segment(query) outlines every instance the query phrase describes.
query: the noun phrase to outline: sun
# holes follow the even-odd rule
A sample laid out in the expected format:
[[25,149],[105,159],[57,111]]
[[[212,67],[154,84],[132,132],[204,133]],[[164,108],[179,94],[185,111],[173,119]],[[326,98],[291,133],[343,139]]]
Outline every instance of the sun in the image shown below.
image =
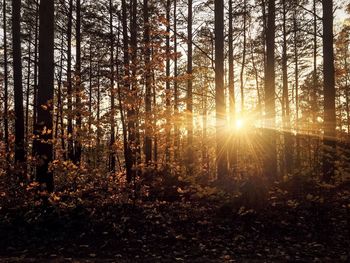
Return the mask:
[[238,130],[242,129],[244,125],[244,121],[241,119],[237,119],[235,122],[235,128]]

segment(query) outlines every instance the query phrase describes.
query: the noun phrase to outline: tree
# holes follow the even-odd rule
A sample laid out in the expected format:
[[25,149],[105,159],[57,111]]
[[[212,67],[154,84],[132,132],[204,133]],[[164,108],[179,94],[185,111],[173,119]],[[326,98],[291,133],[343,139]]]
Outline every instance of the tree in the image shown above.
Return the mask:
[[149,9],[149,5],[148,0],[144,0],[143,5],[144,27],[144,42],[145,48],[144,52],[145,68],[145,112],[146,116],[145,123],[146,127],[145,128],[145,159],[146,165],[149,165],[152,160],[152,139],[151,135],[152,127],[151,122],[152,100],[151,93],[152,91],[151,86],[152,82],[151,69],[151,59],[150,36],[150,32]]
[[22,74],[22,66],[21,43],[21,0],[12,0],[12,27],[13,49],[13,63],[14,85],[14,91],[15,113],[15,161],[22,166],[20,170],[24,169],[23,164],[25,161],[24,133],[25,129],[24,124],[23,97]]
[[68,14],[67,37],[67,86],[68,114],[67,135],[68,133],[68,159],[72,161],[74,160],[74,156],[73,135],[73,124],[72,117],[73,119],[72,96],[72,68],[71,64],[72,60],[72,31],[73,9],[73,0],[69,0]]
[[293,158],[292,153],[293,153],[292,146],[290,123],[290,107],[289,98],[288,75],[288,63],[287,44],[288,46],[287,39],[287,5],[285,0],[282,0],[282,17],[283,23],[282,21],[283,40],[282,63],[282,84],[283,88],[282,103],[283,101],[282,108],[282,112],[284,135],[284,154],[286,169],[287,174],[291,173],[292,167],[292,162]]
[[265,84],[265,138],[266,150],[264,153],[264,172],[265,176],[270,176],[272,180],[277,174],[276,142],[274,128],[275,130],[275,120],[276,116],[275,107],[275,0],[268,0],[268,13],[266,33],[266,61]]
[[225,120],[226,107],[225,103],[224,88],[224,5],[223,0],[215,0],[215,94],[216,116],[216,151],[217,173],[218,180],[222,180],[227,174],[227,157],[226,153],[224,136]]
[[334,157],[336,145],[336,122],[335,99],[335,80],[334,57],[334,52],[333,41],[334,37],[333,30],[333,0],[322,0],[323,14],[323,66],[324,88],[324,143],[325,151],[323,161],[323,179],[328,183],[334,176]]
[[110,150],[111,152],[109,158],[109,169],[111,172],[115,172],[115,164],[116,162],[114,149],[115,139],[115,97],[114,80],[115,76],[114,69],[114,46],[115,38],[114,40],[113,21],[113,9],[112,0],[110,0],[109,3],[109,14],[110,46],[110,86],[111,84],[110,90],[111,96],[110,94],[111,100],[110,123],[111,127],[110,136]]
[[75,145],[75,153],[74,160],[76,164],[80,164],[81,159],[82,150],[81,139],[82,112],[81,93],[82,92],[81,71],[81,13],[81,5],[80,0],[76,0],[76,63],[75,67],[76,87],[76,129],[77,129]]
[[36,148],[37,165],[36,169],[36,179],[47,191],[52,192],[54,188],[53,178],[53,174],[49,167],[50,163],[53,159],[52,131],[53,125],[53,118],[52,114],[53,108],[54,78],[54,0],[41,0],[39,10],[39,79],[37,105],[37,117],[36,128],[38,136]]
[[8,62],[7,41],[7,29],[6,8],[6,4],[7,0],[3,0],[3,36],[4,56],[4,140],[6,155],[6,160],[8,163],[9,159],[9,140],[8,109],[8,104],[9,100],[8,95]]
[[[229,67],[228,72],[229,70],[229,77],[228,75],[229,81],[229,97],[230,117],[229,121],[231,122],[231,126],[235,121],[235,97],[234,74],[234,63],[233,40],[233,5],[232,0],[229,0],[229,9],[228,13],[229,19],[228,24],[229,22],[228,37],[228,57]],[[231,170],[236,168],[236,157],[235,144],[234,140],[231,140],[231,147],[229,151],[229,155],[230,159],[229,158],[230,166]]]
[[193,170],[193,112],[193,82],[192,78],[193,62],[192,54],[193,52],[193,48],[192,44],[193,38],[192,26],[193,22],[193,0],[188,0],[188,7],[187,30],[187,72],[188,76],[187,85],[187,98],[186,107],[188,116],[187,117],[187,149],[188,147],[187,154],[187,170],[188,174],[191,174]]

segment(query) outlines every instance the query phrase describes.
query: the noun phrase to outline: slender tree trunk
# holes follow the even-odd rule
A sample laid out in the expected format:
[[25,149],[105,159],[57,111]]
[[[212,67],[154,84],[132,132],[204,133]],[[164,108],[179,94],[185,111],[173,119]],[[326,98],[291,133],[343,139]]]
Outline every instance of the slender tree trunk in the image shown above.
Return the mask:
[[3,0],[3,33],[4,55],[4,138],[6,157],[7,164],[6,165],[6,170],[7,170],[9,163],[9,136],[8,117],[9,117],[8,112],[8,105],[9,101],[8,94],[8,62],[7,41],[7,27],[6,10],[7,6],[6,4],[7,0]]
[[72,120],[73,116],[72,99],[72,71],[71,67],[72,55],[71,45],[72,39],[72,22],[73,16],[72,18],[73,8],[73,0],[69,0],[69,8],[67,32],[67,38],[68,44],[67,42],[68,47],[67,52],[67,112],[68,110],[67,116],[68,120],[67,121],[67,132],[68,140],[67,138],[68,144],[68,159],[72,161],[74,160],[74,156],[73,137],[74,136],[73,131],[73,124]]
[[44,186],[48,192],[52,192],[54,187],[53,180],[53,173],[49,170],[49,165],[53,157],[52,132],[53,124],[53,118],[52,114],[53,106],[54,84],[54,0],[40,0],[40,7],[39,46],[39,80],[37,110],[37,129],[39,136],[36,149],[36,154],[38,158],[37,171],[36,175],[38,182]]
[[100,107],[101,103],[100,86],[100,64],[98,61],[97,66],[97,103],[96,101],[97,107],[96,113],[97,129],[97,136],[96,140],[97,148],[97,164],[99,164],[100,158],[101,144],[100,139],[101,141],[101,134],[100,115]]
[[[57,109],[55,125],[56,125],[55,132],[55,139],[59,138],[58,137],[58,126],[60,126],[60,133],[61,147],[64,152],[65,148],[64,129],[63,115],[63,111],[62,90],[62,86],[63,68],[64,52],[63,48],[64,44],[64,33],[62,33],[61,40],[61,44],[62,50],[60,56],[60,60],[59,73],[57,87],[58,85],[57,100]],[[67,159],[64,153],[63,155],[63,159]]]
[[30,139],[29,132],[29,107],[30,101],[29,103],[30,91],[30,86],[31,66],[31,34],[31,29],[29,30],[28,49],[28,54],[27,73],[27,79],[26,98],[26,107],[25,112],[26,110],[25,119],[25,145],[26,153],[28,152],[29,144],[29,137]]
[[282,22],[283,34],[283,40],[282,63],[282,67],[283,89],[283,98],[284,106],[283,119],[284,141],[284,151],[285,165],[286,165],[285,169],[287,174],[291,173],[292,167],[293,154],[291,133],[290,120],[290,111],[289,98],[288,75],[288,71],[287,42],[286,17],[287,15],[286,0],[282,0],[283,24]]
[[[129,77],[130,79],[129,58],[129,44],[128,37],[127,14],[127,10],[126,1],[122,0],[122,20],[123,36],[124,64],[124,88],[127,92],[128,91],[130,90]],[[124,145],[126,145],[126,150],[124,154],[125,155],[126,177],[128,182],[131,182],[132,176],[133,178],[133,173],[132,169],[133,165],[132,147],[127,139],[128,136],[124,138]],[[131,122],[129,125],[129,119],[128,122],[128,134],[130,131],[131,126]],[[127,115],[128,119],[130,117],[129,110],[128,110]],[[128,93],[127,96],[131,96]],[[130,141],[130,136],[129,139]]]
[[316,134],[317,124],[317,118],[316,120],[317,112],[317,47],[317,17],[316,0],[313,0],[313,87],[311,90],[311,104],[312,124],[311,133]]
[[111,99],[110,104],[111,102],[110,121],[110,125],[111,129],[110,134],[110,148],[109,165],[109,169],[111,172],[115,172],[115,168],[116,162],[114,147],[115,141],[115,100],[114,79],[115,75],[114,70],[114,42],[113,21],[113,9],[112,0],[109,0],[109,18],[110,40],[110,85]]
[[[230,118],[229,120],[232,126],[235,122],[235,98],[234,75],[234,65],[233,42],[233,5],[232,0],[229,0],[229,15],[228,13],[229,18],[228,41],[228,49],[229,71],[229,98],[230,114]],[[229,158],[230,166],[232,173],[235,169],[237,164],[236,155],[235,143],[235,139],[233,136],[231,142],[229,145]]]
[[[39,37],[38,39],[39,29],[39,6],[37,3],[36,5],[35,22],[34,51],[34,73],[33,71],[34,76],[33,97],[33,133],[36,137],[37,136],[36,131],[37,111],[37,106],[36,108],[37,103],[37,99],[38,79],[38,43]],[[35,155],[36,149],[35,151],[36,144],[36,140],[33,140],[32,155],[33,156]]]
[[173,24],[174,36],[174,55],[175,53],[174,62],[174,84],[173,82],[174,88],[174,113],[175,117],[174,126],[174,161],[178,160],[179,156],[180,139],[179,132],[178,122],[179,106],[178,82],[177,78],[178,76],[178,66],[177,45],[177,0],[174,0],[173,15],[173,20],[174,26]]
[[76,127],[77,133],[76,131],[75,152],[75,163],[79,165],[81,161],[82,148],[81,139],[81,130],[82,118],[81,114],[83,106],[81,99],[82,88],[81,79],[81,13],[81,0],[76,0],[76,64],[75,68],[76,86],[75,93],[76,91]]
[[130,39],[131,65],[131,89],[129,94],[131,103],[130,107],[128,111],[128,124],[129,144],[131,148],[131,157],[133,169],[132,170],[132,177],[127,181],[129,182],[133,181],[135,187],[136,165],[139,160],[139,156],[137,154],[139,147],[137,132],[138,132],[138,121],[136,109],[137,107],[137,100],[135,99],[137,96],[137,50],[137,0],[131,0],[130,12],[131,10],[130,19],[131,32]]
[[[349,89],[348,77],[346,75],[345,80],[345,99],[346,115],[347,123],[346,121],[347,130],[348,136],[350,132],[350,121],[349,123],[350,118],[350,114]],[[345,49],[344,60],[344,67],[346,72],[349,72],[348,63],[348,48],[346,45]]]
[[150,58],[151,54],[150,43],[150,30],[149,11],[148,0],[144,0],[143,4],[144,22],[144,32],[145,58],[144,56],[145,62],[145,92],[146,90],[145,99],[145,107],[146,115],[145,126],[146,124],[145,131],[145,159],[146,165],[150,164],[152,160],[152,136],[151,138],[152,130],[152,121],[151,117],[152,105],[152,96],[151,98],[152,88],[151,63]]
[[193,169],[193,98],[192,89],[193,84],[192,77],[193,79],[192,72],[193,68],[192,61],[193,46],[192,45],[193,35],[192,31],[193,17],[193,0],[188,0],[188,9],[187,40],[187,48],[188,46],[187,55],[187,72],[188,76],[187,85],[187,103],[186,103],[188,119],[187,130],[187,138],[188,136],[187,145],[187,173],[192,175]]
[[275,126],[275,120],[276,116],[275,107],[275,0],[268,0],[268,16],[266,34],[266,58],[265,93],[265,131],[264,138],[266,143],[266,147],[264,159],[264,172],[265,176],[269,176],[272,180],[276,177],[277,173],[277,162],[276,149]]
[[225,148],[225,137],[224,133],[225,129],[225,117],[226,109],[224,91],[224,4],[223,0],[215,0],[215,94],[216,116],[216,142],[217,146],[216,150],[217,176],[220,181],[225,178],[227,174],[227,152]]
[[[22,63],[21,40],[21,28],[20,24],[21,14],[21,0],[12,0],[12,24],[13,58],[13,64],[14,86],[14,96],[15,118],[15,162],[21,166],[24,165],[26,152],[25,154],[24,135],[24,121],[23,98],[22,73]],[[25,169],[22,167],[19,170]]]
[[92,69],[93,65],[92,54],[92,42],[90,39],[89,46],[89,103],[88,107],[89,111],[88,124],[88,135],[89,139],[91,138],[92,134],[92,126],[93,114],[92,110],[93,100],[93,82],[92,84],[93,78]]
[[294,31],[294,50],[295,70],[295,97],[296,117],[295,123],[296,135],[296,163],[299,168],[300,165],[300,160],[301,162],[300,153],[300,145],[299,124],[299,63],[298,42],[298,33],[297,14],[297,10],[295,10],[293,15]]
[[243,15],[243,45],[242,58],[242,62],[240,76],[240,82],[241,100],[241,113],[244,114],[244,73],[246,61],[246,46],[247,46],[246,42],[247,37],[246,36],[246,32],[247,14],[247,0],[244,0]]
[[335,100],[335,80],[334,57],[334,52],[333,41],[334,37],[333,32],[333,0],[322,0],[323,12],[323,57],[324,91],[324,145],[325,151],[323,159],[323,179],[328,183],[334,176],[334,156],[336,153],[336,123]]
[[[157,168],[158,162],[158,139],[157,132],[155,132],[154,135],[154,144],[153,155],[155,167]],[[152,86],[153,102],[154,108],[157,108],[157,103],[156,99],[157,95],[155,81],[155,71],[153,67],[152,70]],[[157,125],[157,114],[155,111],[155,114],[153,122],[153,125],[156,129]],[[153,60],[154,52],[153,47],[151,50],[151,55]]]
[[166,98],[166,142],[165,157],[166,166],[167,168],[170,162],[170,143],[171,129],[170,116],[171,118],[170,99],[171,94],[170,85],[170,14],[171,4],[170,0],[166,0],[166,17],[167,21],[166,32],[167,32],[166,37],[166,92],[165,90]]

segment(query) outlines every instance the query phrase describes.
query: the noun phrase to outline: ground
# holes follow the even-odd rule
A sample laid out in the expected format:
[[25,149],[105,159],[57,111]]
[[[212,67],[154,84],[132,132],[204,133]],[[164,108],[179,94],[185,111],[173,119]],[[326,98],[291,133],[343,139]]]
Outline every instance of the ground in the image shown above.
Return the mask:
[[309,189],[286,190],[293,186],[275,187],[269,191],[267,203],[257,208],[244,207],[219,195],[199,198],[184,198],[177,200],[151,200],[126,204],[116,204],[112,202],[96,202],[92,200],[65,207],[55,204],[45,207],[40,206],[2,207],[0,211],[0,257],[2,262],[186,262],[350,262],[349,220],[350,202],[348,185],[334,186],[319,186]]

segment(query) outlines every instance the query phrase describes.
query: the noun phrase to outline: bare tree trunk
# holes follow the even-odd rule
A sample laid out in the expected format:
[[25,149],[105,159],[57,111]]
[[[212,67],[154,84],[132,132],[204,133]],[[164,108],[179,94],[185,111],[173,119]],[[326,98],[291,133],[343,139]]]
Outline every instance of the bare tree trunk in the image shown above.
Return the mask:
[[246,33],[247,7],[247,0],[244,0],[243,15],[243,45],[242,58],[242,62],[240,76],[240,81],[241,99],[241,113],[244,114],[244,73],[246,61],[246,38],[247,40]]
[[110,146],[109,165],[109,169],[111,172],[115,172],[115,168],[116,162],[114,147],[115,141],[115,101],[114,80],[115,76],[114,69],[114,42],[113,21],[113,14],[112,12],[113,8],[112,4],[112,0],[109,0],[109,18],[110,40],[110,82],[111,88],[110,86],[111,99],[110,124],[111,128],[110,133]]
[[24,164],[26,160],[26,157],[24,141],[24,121],[23,98],[22,71],[22,63],[21,40],[21,28],[20,24],[21,14],[21,0],[12,0],[12,28],[13,50],[13,64],[14,86],[14,96],[15,118],[15,163],[21,166],[20,171],[24,168]]
[[227,175],[227,152],[225,148],[225,137],[224,133],[225,127],[225,117],[226,109],[224,91],[224,5],[223,0],[215,0],[215,94],[216,116],[216,142],[217,146],[216,151],[217,173],[218,180],[223,180]]
[[[229,15],[228,13],[229,19],[228,44],[228,49],[229,71],[229,95],[230,117],[229,122],[230,120],[231,125],[234,124],[235,120],[235,98],[234,75],[234,65],[233,42],[233,5],[232,0],[229,0]],[[231,171],[234,172],[235,169],[237,164],[235,144],[235,140],[232,136],[232,139],[229,145],[229,162]]]
[[74,159],[75,163],[79,165],[81,161],[82,148],[81,139],[81,127],[82,119],[81,115],[83,104],[82,106],[81,97],[82,88],[81,79],[81,13],[81,5],[80,0],[76,0],[76,63],[75,67],[76,87],[75,91],[76,93],[76,126],[75,149],[75,157]]
[[292,167],[293,153],[291,137],[290,116],[289,94],[288,81],[288,67],[287,62],[288,64],[287,49],[287,41],[286,18],[287,13],[286,4],[286,0],[282,0],[283,24],[282,23],[283,33],[283,42],[282,61],[283,95],[284,108],[283,117],[284,142],[284,151],[285,165],[286,165],[285,169],[287,174],[291,173]]
[[324,83],[324,145],[325,151],[323,159],[323,179],[328,183],[334,176],[334,156],[336,153],[336,123],[335,100],[335,80],[334,57],[334,52],[333,41],[334,37],[333,32],[333,0],[322,0],[323,12],[323,57],[324,61],[323,65]]
[[[55,125],[56,125],[55,132],[55,139],[59,138],[58,137],[58,125],[60,125],[60,131],[61,147],[64,152],[65,148],[64,132],[63,111],[62,90],[63,65],[63,59],[64,50],[63,52],[64,40],[64,33],[62,33],[61,39],[62,37],[61,43],[62,49],[60,57],[60,61],[58,81],[57,86],[58,86],[57,101],[57,109]],[[66,157],[64,153],[62,158],[66,159]]]
[[188,7],[187,42],[187,48],[188,46],[187,55],[187,72],[188,76],[187,85],[187,103],[186,101],[188,123],[187,124],[187,138],[188,136],[187,145],[187,173],[192,175],[193,169],[193,100],[192,87],[193,89],[192,72],[193,68],[192,61],[193,46],[192,45],[193,36],[192,29],[193,19],[192,15],[193,11],[193,0],[188,0]]
[[266,64],[265,87],[265,132],[264,136],[266,148],[264,159],[264,172],[265,176],[269,176],[272,180],[276,177],[277,173],[277,162],[276,149],[275,126],[275,120],[276,116],[275,107],[275,0],[268,0],[268,16],[266,34]]
[[97,107],[96,113],[97,129],[97,136],[96,141],[97,153],[97,157],[96,159],[98,164],[100,160],[101,142],[100,143],[101,138],[101,134],[100,115],[100,107],[101,103],[100,78],[100,64],[98,61],[97,66],[97,103],[96,101]]
[[30,28],[28,35],[28,54],[27,73],[27,79],[26,96],[25,123],[25,145],[26,153],[28,152],[29,144],[29,137],[30,139],[29,132],[29,107],[30,101],[29,103],[30,93],[30,86],[31,66],[31,39],[32,33],[31,35],[31,30]]
[[53,157],[52,132],[53,124],[53,119],[52,115],[53,105],[54,81],[54,0],[41,0],[40,5],[39,50],[39,80],[37,110],[37,129],[39,136],[37,143],[36,152],[39,161],[37,165],[37,172],[36,174],[38,182],[44,186],[48,192],[52,192],[54,187],[53,178],[53,173],[49,170],[49,165]]
[[139,150],[138,135],[138,129],[137,106],[137,100],[135,99],[137,96],[137,0],[132,0],[130,8],[130,21],[131,33],[130,38],[131,64],[131,84],[130,97],[131,105],[128,111],[128,124],[129,144],[131,148],[132,165],[133,167],[132,172],[132,176],[128,182],[132,182],[135,187],[136,165],[139,161],[139,157],[137,154]]
[[3,34],[4,54],[4,139],[6,155],[7,164],[6,164],[8,167],[9,157],[9,136],[8,117],[8,101],[9,103],[8,94],[8,62],[7,41],[7,29],[6,8],[7,8],[6,1],[8,0],[4,0],[3,3]]
[[296,117],[295,125],[296,133],[296,163],[299,168],[300,164],[300,160],[301,162],[300,153],[300,145],[299,124],[299,61],[298,44],[297,46],[298,40],[298,32],[297,17],[297,13],[296,8],[293,15],[294,31],[294,50],[295,70],[295,97]]
[[170,132],[171,128],[170,119],[171,115],[170,102],[170,97],[171,93],[170,86],[170,14],[171,4],[170,0],[166,0],[166,17],[167,21],[166,32],[167,32],[166,37],[166,93],[165,91],[166,97],[166,142],[165,157],[166,166],[167,168],[170,162]]
[[72,161],[74,160],[74,156],[73,137],[74,136],[73,131],[73,124],[72,120],[73,116],[72,99],[72,71],[71,67],[72,55],[71,47],[72,37],[72,22],[73,16],[72,18],[73,6],[73,0],[69,0],[69,7],[67,37],[68,44],[67,42],[68,47],[67,52],[67,86],[68,84],[67,91],[67,112],[68,110],[67,117],[68,121],[67,126],[68,155],[68,159]]
[[145,131],[145,161],[146,165],[150,164],[152,160],[152,135],[151,137],[152,131],[151,115],[152,107],[152,99],[151,95],[152,91],[151,61],[150,56],[151,56],[150,41],[150,30],[149,11],[148,0],[144,0],[143,4],[144,26],[144,32],[145,58],[144,56],[145,62],[145,108],[146,113],[145,126],[146,124]]
[[313,88],[311,91],[311,106],[312,122],[312,126],[311,133],[316,134],[317,124],[316,116],[317,112],[317,95],[316,91],[317,87],[317,17],[316,0],[313,0]]
[[[122,0],[122,19],[123,37],[124,63],[124,89],[129,92],[130,88],[129,80],[130,74],[129,64],[130,66],[129,59],[129,44],[128,37],[127,14],[127,10],[126,1]],[[130,143],[130,135],[128,134],[124,139],[124,145],[126,145],[126,149],[124,155],[125,158],[126,174],[127,181],[130,182],[133,176],[133,170],[132,172],[133,162],[132,149]],[[131,126],[131,124],[128,119],[128,132],[129,134]],[[127,116],[129,119],[130,115],[129,110],[127,110]],[[128,93],[127,96],[131,96]],[[129,136],[129,142],[128,140],[128,136]]]
[[173,27],[174,33],[174,55],[175,53],[174,62],[174,113],[175,117],[174,126],[174,159],[178,161],[179,155],[180,140],[178,122],[179,104],[178,83],[177,79],[178,75],[178,66],[177,45],[177,0],[174,0],[173,15],[174,23]]
[[[37,102],[37,98],[38,78],[38,43],[39,23],[39,6],[37,3],[36,5],[35,20],[34,49],[34,73],[33,71],[34,76],[33,97],[33,134],[37,136],[36,131],[37,111],[37,107],[36,109]],[[36,155],[35,154],[36,140],[33,140],[32,152],[32,156]]]

